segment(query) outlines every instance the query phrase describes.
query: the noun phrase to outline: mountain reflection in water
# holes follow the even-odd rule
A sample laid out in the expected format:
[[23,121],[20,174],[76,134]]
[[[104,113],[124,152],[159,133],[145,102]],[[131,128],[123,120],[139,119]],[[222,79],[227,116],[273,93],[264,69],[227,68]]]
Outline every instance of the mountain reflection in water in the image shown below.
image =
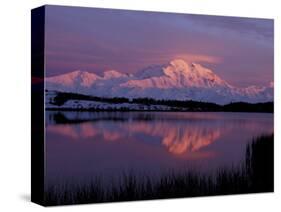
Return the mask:
[[[221,118],[223,113],[203,113],[202,116],[197,116],[201,113],[187,113],[187,115],[167,113],[150,114],[142,113],[127,113],[124,117],[122,113],[89,113],[92,114],[77,112],[66,112],[62,113],[48,112],[49,118],[48,123],[47,132],[53,132],[76,140],[80,140],[86,138],[91,138],[95,140],[102,137],[104,141],[119,141],[121,142],[132,136],[132,134],[141,134],[160,138],[161,140],[160,144],[164,147],[172,154],[182,154],[190,152],[195,152],[213,143],[224,134],[237,126],[245,128],[245,127],[249,130],[257,130],[259,126],[259,123],[255,123],[255,120],[250,121],[235,117],[235,114],[231,119],[231,124],[225,124],[227,120]],[[54,124],[57,120],[53,120],[53,124],[48,124],[52,122],[52,115],[57,114],[64,117],[65,123],[61,124]],[[77,124],[71,124],[76,120],[80,120],[81,123]],[[109,123],[114,122],[114,126]]]
[[221,135],[221,130],[218,126],[203,128],[197,125],[185,126],[181,124],[175,124],[171,125],[168,123],[161,123],[157,124],[153,123],[145,123],[140,122],[132,123],[126,122],[128,123],[116,124],[116,129],[109,128],[105,125],[101,124],[94,124],[89,122],[79,124],[79,126],[63,124],[64,125],[49,125],[47,129],[48,132],[56,133],[74,139],[79,140],[87,138],[91,138],[95,140],[102,136],[103,140],[109,142],[118,141],[123,142],[129,135],[130,137],[132,133],[137,134],[142,134],[161,138],[160,144],[168,150],[172,154],[183,154],[189,152],[194,152],[199,150],[204,147],[209,145],[216,141]]
[[90,178],[97,175],[110,176],[120,174],[128,169],[136,173],[146,172],[157,174],[171,169],[180,171],[185,170],[189,167],[208,172],[220,167],[226,167],[238,163],[244,159],[246,146],[253,138],[263,134],[269,134],[273,132],[273,115],[258,113],[225,113],[145,112],[64,112],[46,111],[46,144],[47,176],[48,180],[56,181],[58,176],[71,179],[81,178]]

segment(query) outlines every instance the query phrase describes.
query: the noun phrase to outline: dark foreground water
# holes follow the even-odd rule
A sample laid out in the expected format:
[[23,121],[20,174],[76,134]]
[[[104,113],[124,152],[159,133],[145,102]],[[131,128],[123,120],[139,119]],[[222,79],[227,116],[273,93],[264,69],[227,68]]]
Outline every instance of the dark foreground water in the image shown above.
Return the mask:
[[257,113],[214,113],[176,112],[62,112],[47,111],[46,119],[46,187],[58,186],[67,184],[85,186],[90,185],[95,179],[99,178],[99,183],[102,187],[107,188],[121,183],[125,175],[133,176],[139,181],[148,179],[153,183],[167,173],[180,174],[188,172],[195,172],[210,176],[217,173],[218,168],[230,168],[238,165],[245,161],[246,148],[253,138],[263,135],[273,134],[273,114]]

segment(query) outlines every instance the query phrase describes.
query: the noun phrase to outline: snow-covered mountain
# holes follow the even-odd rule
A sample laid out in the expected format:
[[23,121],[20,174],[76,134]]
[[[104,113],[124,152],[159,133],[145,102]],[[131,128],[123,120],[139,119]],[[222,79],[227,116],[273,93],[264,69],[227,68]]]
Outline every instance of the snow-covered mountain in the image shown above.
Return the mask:
[[103,97],[125,97],[130,98],[147,97],[157,99],[165,99],[188,100],[211,102],[222,104],[241,101],[254,103],[261,102],[273,101],[273,83],[266,87],[251,86],[246,88],[239,88],[231,85],[217,75],[211,70],[206,68],[199,64],[191,63],[187,63],[179,58],[164,65],[152,66],[146,68],[134,74],[126,74],[113,70],[105,71],[102,76],[92,73],[80,71],[76,71],[57,76],[46,78],[46,89],[51,90],[77,93]]

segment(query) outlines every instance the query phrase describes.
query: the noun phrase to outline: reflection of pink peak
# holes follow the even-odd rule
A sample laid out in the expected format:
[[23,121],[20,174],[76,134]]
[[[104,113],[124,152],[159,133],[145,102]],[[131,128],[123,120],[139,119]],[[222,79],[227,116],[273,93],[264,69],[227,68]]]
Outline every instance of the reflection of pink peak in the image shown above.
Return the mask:
[[117,141],[123,137],[125,136],[123,130],[122,132],[109,130],[102,128],[98,127],[90,122],[85,122],[87,123],[83,123],[78,126],[72,125],[50,125],[47,127],[47,131],[69,137],[73,139],[75,139],[79,140],[79,138],[84,139],[90,138],[94,138],[98,136],[102,136],[103,137],[105,141]]
[[90,138],[98,135],[99,132],[98,131],[91,123],[83,123],[85,124],[81,124],[80,135],[78,135],[84,138]]
[[47,128],[47,132],[49,132],[69,137],[73,139],[78,139],[80,135],[77,133],[71,125],[49,125]]
[[80,127],[76,128],[75,127],[74,125],[50,125],[47,127],[47,131],[69,137],[73,139],[85,138],[89,138],[97,136],[99,132],[97,128],[96,128],[90,123],[83,123],[85,124],[81,124]]
[[75,127],[75,125],[48,125],[47,131],[69,137],[76,140],[88,138],[94,138],[101,135],[104,139],[104,141],[125,141],[125,138],[128,133],[140,133],[155,137],[160,137],[161,141],[160,144],[167,148],[169,153],[177,155],[182,155],[186,153],[192,153],[197,152],[206,146],[210,145],[218,139],[221,135],[219,128],[202,128],[202,126],[187,126],[179,124],[172,125],[168,123],[159,122],[158,124],[149,123],[145,122],[141,122],[130,124],[126,123],[121,126],[116,130],[112,131],[111,129],[103,128],[102,125],[98,126],[93,124],[89,122],[90,123],[82,123],[79,127]]
[[120,139],[120,137],[121,139],[123,135],[119,132],[104,131],[103,134],[104,139],[108,141],[116,141]]
[[202,132],[198,134],[189,132],[183,132],[181,135],[179,132],[175,131],[170,131],[172,132],[165,137],[164,137],[162,141],[162,144],[168,148],[168,151],[172,153],[177,155],[189,152],[194,152],[198,151],[204,147],[205,147],[211,144],[217,139],[219,138],[221,134],[219,130],[214,130],[216,131],[211,131],[207,133],[202,133]]
[[195,152],[211,144],[217,140],[221,135],[220,128],[202,128],[202,126],[185,126],[176,124],[172,126],[172,125],[165,123],[160,123],[156,125],[142,122],[132,125],[126,126],[127,131],[144,133],[149,135],[161,137],[161,144],[167,148],[170,153],[179,155],[190,152]]

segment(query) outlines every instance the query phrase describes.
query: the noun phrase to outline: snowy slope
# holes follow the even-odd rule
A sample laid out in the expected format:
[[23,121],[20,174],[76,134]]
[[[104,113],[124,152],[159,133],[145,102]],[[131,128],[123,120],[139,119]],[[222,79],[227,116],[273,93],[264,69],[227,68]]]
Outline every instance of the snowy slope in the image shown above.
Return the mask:
[[103,76],[88,72],[76,71],[61,75],[47,78],[46,81],[46,89],[52,90],[85,94],[103,97],[125,97],[130,98],[147,97],[157,99],[166,99],[189,100],[211,102],[222,104],[241,101],[253,103],[262,102],[273,101],[273,83],[266,87],[251,86],[246,88],[238,88],[231,85],[217,75],[211,70],[206,68],[199,64],[193,63],[187,63],[181,59],[171,60],[168,64],[147,67],[133,75],[126,74],[113,70],[105,71]]

